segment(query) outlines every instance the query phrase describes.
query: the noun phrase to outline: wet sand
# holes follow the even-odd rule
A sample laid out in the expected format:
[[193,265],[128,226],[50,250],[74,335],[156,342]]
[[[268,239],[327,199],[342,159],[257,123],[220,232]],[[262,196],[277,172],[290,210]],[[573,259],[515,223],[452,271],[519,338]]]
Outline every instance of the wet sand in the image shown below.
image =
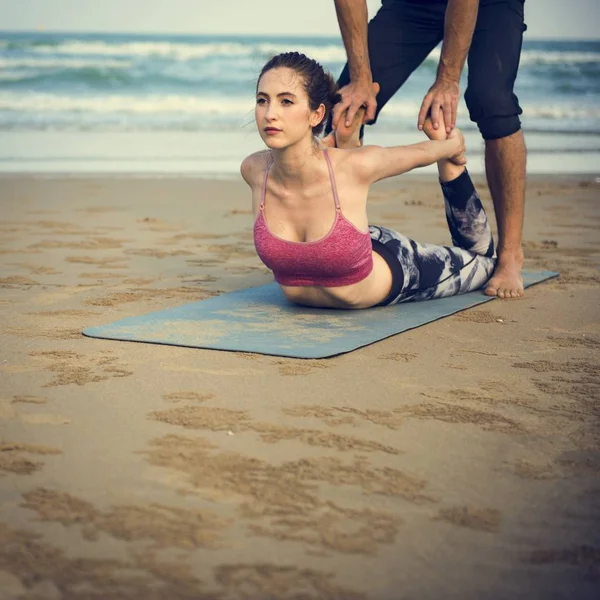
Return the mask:
[[[271,281],[271,276],[254,255],[248,191],[241,182],[197,179],[3,176],[0,180],[0,599],[209,599],[220,600],[592,598],[600,583],[600,307],[600,185],[593,176],[529,177],[525,236],[526,268],[560,271],[560,278],[530,288],[522,301],[497,300],[341,356],[323,360],[303,360],[84,338],[81,329]],[[370,196],[370,219],[423,241],[448,244],[441,194],[433,176],[408,176],[376,185]],[[489,195],[480,176],[476,181],[489,211]]]

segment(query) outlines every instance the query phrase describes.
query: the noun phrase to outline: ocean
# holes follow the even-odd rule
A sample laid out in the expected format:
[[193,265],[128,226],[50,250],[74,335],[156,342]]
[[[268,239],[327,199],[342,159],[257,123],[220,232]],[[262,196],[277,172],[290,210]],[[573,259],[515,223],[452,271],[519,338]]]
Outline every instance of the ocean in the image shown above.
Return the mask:
[[[166,174],[237,177],[240,160],[249,153],[263,147],[253,122],[254,94],[257,74],[270,55],[295,49],[321,62],[336,78],[345,63],[345,53],[340,37],[302,37],[179,35],[12,33],[0,32],[0,172]],[[598,173],[600,164],[600,41],[538,41],[525,39],[516,89],[523,111],[522,120],[529,149],[529,172]],[[421,100],[434,78],[440,51],[437,47],[389,103],[375,126],[367,128],[366,143],[393,145],[411,143],[424,139],[415,124]],[[466,135],[471,171],[483,170],[483,143],[461,100],[457,122]]]

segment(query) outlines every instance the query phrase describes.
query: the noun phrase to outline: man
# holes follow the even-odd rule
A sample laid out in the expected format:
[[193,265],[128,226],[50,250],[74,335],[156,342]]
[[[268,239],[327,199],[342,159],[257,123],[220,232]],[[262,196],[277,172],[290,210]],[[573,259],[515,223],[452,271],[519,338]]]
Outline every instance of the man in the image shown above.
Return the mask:
[[420,130],[429,112],[434,128],[438,129],[441,111],[448,134],[456,123],[457,104],[460,95],[459,80],[465,61],[468,56],[468,84],[465,97],[471,120],[476,122],[485,142],[485,164],[487,180],[495,207],[498,230],[498,263],[484,293],[502,298],[517,298],[523,295],[521,272],[523,262],[522,239],[526,168],[526,149],[519,116],[522,112],[513,90],[518,68],[524,30],[524,0],[382,0],[382,5],[369,24],[366,0],[334,0],[338,21],[348,60],[338,82],[342,100],[336,107],[327,131],[349,128],[359,110],[364,107],[363,123],[374,123],[380,110],[439,42],[443,40],[436,78],[423,100],[417,122]]

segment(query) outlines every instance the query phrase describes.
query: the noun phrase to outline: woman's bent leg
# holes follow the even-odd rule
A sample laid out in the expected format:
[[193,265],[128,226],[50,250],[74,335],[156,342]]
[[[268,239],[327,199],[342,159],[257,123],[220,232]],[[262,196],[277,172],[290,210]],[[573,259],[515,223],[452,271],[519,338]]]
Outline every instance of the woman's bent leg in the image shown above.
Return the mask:
[[371,238],[382,245],[396,257],[403,276],[394,278],[402,284],[396,287],[401,288],[394,298],[388,298],[386,304],[423,300],[451,296],[468,292],[481,288],[492,276],[496,263],[493,238],[484,208],[467,171],[465,170],[452,181],[440,181],[444,197],[446,216],[452,240],[453,246],[443,246],[419,243],[398,232],[382,227],[370,227]]
[[444,198],[446,217],[453,245],[473,253],[487,257],[493,257],[495,252],[492,234],[484,208],[466,169],[460,176],[451,181],[440,181]]
[[419,243],[399,233],[383,227],[370,227],[371,238],[383,244],[386,248],[395,254],[403,274],[401,289],[397,296],[388,299],[386,304],[395,304],[403,302],[424,300],[456,295],[479,289],[490,279],[495,266],[495,259],[470,252],[462,248]]
[[495,259],[471,253],[461,248],[417,244],[416,260],[419,267],[419,283],[415,286],[407,286],[395,303],[440,298],[462,294],[482,288],[492,276],[496,263]]

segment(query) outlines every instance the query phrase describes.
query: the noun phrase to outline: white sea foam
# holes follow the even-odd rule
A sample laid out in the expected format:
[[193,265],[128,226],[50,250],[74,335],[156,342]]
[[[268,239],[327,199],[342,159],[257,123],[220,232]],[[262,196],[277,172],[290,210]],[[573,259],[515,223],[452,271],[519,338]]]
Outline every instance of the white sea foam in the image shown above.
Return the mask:
[[[16,92],[0,92],[0,110],[26,113],[49,113],[53,112],[76,113],[157,115],[165,114],[182,115],[218,115],[245,118],[253,112],[255,99],[249,94],[247,98],[239,97],[213,97],[169,94],[163,95],[148,95],[140,97],[129,95],[67,96],[38,92],[25,95]],[[590,102],[586,104],[540,104],[524,105],[524,112],[528,117],[541,118],[552,120],[568,119],[573,120],[600,119],[600,105]],[[415,101],[392,101],[385,108],[385,115],[412,119],[416,118],[421,104]],[[459,106],[459,115],[468,119],[465,106],[462,102]]]
[[29,58],[25,57],[0,57],[0,69],[71,69],[94,68],[126,68],[130,66],[131,62],[125,59],[81,58],[59,57],[33,57]]
[[[594,103],[582,104],[534,104],[522,103],[522,107],[525,115],[532,118],[541,118],[551,120],[557,120],[568,119],[573,120],[600,119],[600,106]],[[420,102],[400,101],[391,100],[385,107],[385,114],[394,116],[410,118],[416,118],[420,109]],[[462,101],[458,106],[458,118],[469,119],[467,108],[465,104]]]
[[343,46],[333,44],[325,46],[278,44],[264,43],[256,46],[256,52],[265,57],[269,57],[281,53],[293,51],[301,53],[321,63],[344,63],[346,60],[346,54]]
[[123,114],[158,115],[163,114],[230,115],[243,117],[254,110],[254,101],[253,97],[243,98],[215,98],[175,95],[151,95],[139,97],[125,95],[111,96],[88,96],[78,97],[41,93],[24,95],[8,92],[0,92],[0,110],[36,113],[47,112],[84,112],[108,114]]
[[[145,58],[157,57],[183,61],[200,59],[208,57],[246,57],[256,55],[266,58],[280,53],[292,51],[300,52],[320,62],[327,63],[345,63],[346,54],[342,44],[319,45],[287,43],[264,43],[258,42],[236,43],[230,42],[216,43],[146,42],[108,43],[101,41],[66,41],[57,46],[36,46],[29,48],[30,53],[51,55],[106,56]],[[439,49],[432,52],[433,57],[439,56]]]
[[[31,46],[28,51],[38,54],[85,55],[102,56],[160,57],[181,60],[188,60],[214,56],[228,56],[232,57],[249,56],[253,54],[268,56],[293,50],[303,53],[321,62],[338,63],[346,61],[346,54],[341,42],[325,45],[288,42],[284,43],[272,42],[196,42],[142,41],[114,43],[95,41],[66,40],[62,44]],[[521,64],[561,64],[600,63],[600,53],[589,51],[525,50],[521,54]],[[440,54],[439,46],[429,54],[428,59],[438,61]],[[6,41],[0,47],[6,47]]]
[[566,52],[550,51],[528,50],[521,53],[520,65],[535,64],[541,64],[558,65],[562,64],[569,65],[588,63],[596,64],[600,63],[600,53],[592,52],[564,51]]
[[[600,64],[600,52],[578,51],[558,51],[522,50],[520,61],[521,65],[528,65],[543,64],[553,65]],[[281,44],[260,44],[257,50],[262,54],[275,54],[295,50],[323,63],[346,63],[346,54],[342,45],[315,46],[309,45],[292,46]],[[441,55],[441,47],[436,47],[427,56],[426,61],[437,63]]]
[[59,54],[83,56],[87,55],[102,56],[157,57],[184,60],[203,58],[207,56],[246,56],[252,54],[252,46],[239,43],[210,43],[198,44],[175,42],[149,42],[107,43],[100,41],[68,41],[56,46],[37,46],[30,49],[31,52],[42,54]]

